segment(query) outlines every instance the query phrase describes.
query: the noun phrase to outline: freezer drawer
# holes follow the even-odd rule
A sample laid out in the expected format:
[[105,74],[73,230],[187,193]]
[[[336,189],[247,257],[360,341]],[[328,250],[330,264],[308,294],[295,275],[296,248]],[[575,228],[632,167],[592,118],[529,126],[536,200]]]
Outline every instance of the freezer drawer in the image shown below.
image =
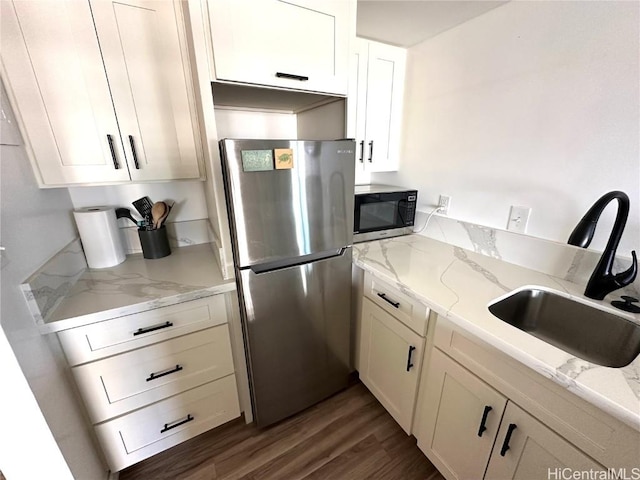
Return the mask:
[[240,286],[243,299],[243,318],[246,346],[249,359],[254,415],[259,426],[265,426],[302,410],[346,387],[349,370],[350,311],[351,289],[351,248],[346,248],[342,255],[301,265],[260,273],[247,269],[239,270]]

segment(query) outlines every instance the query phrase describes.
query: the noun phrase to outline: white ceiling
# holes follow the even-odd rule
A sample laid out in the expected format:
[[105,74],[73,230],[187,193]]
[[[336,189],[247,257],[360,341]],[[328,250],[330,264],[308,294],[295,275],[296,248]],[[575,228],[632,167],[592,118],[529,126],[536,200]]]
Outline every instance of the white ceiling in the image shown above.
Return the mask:
[[464,1],[450,0],[358,0],[357,9],[357,35],[363,37],[402,47],[410,47],[497,7],[508,2],[502,1],[468,0]]

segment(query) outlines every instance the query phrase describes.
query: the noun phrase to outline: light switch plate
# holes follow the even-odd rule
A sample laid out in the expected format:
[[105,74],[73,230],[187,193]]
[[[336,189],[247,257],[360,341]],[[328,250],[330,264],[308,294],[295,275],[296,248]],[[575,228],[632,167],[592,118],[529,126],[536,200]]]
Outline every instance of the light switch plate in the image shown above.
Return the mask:
[[511,206],[507,228],[508,230],[513,231],[519,233],[526,233],[527,228],[529,219],[531,212],[531,208],[524,206]]

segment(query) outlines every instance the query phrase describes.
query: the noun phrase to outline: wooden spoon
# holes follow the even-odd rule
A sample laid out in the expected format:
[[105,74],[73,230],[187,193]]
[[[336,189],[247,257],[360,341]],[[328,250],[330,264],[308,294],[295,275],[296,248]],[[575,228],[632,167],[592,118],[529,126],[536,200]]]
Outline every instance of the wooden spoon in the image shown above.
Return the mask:
[[167,209],[167,204],[162,201],[153,204],[151,211],[152,218],[153,222],[153,228],[155,229],[159,228],[161,219],[163,218]]

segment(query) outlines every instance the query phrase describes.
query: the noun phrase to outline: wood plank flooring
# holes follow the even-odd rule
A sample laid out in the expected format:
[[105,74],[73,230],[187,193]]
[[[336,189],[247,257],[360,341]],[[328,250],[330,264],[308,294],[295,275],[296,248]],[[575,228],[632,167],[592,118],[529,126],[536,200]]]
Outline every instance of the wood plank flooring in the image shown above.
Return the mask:
[[368,390],[359,382],[344,391],[297,415],[265,429],[259,429],[252,425],[246,425],[243,418],[237,419],[126,469],[120,473],[120,480],[228,480],[235,479],[258,480],[359,480],[369,479],[392,480],[443,480],[442,476],[417,447],[414,438],[406,435]]

